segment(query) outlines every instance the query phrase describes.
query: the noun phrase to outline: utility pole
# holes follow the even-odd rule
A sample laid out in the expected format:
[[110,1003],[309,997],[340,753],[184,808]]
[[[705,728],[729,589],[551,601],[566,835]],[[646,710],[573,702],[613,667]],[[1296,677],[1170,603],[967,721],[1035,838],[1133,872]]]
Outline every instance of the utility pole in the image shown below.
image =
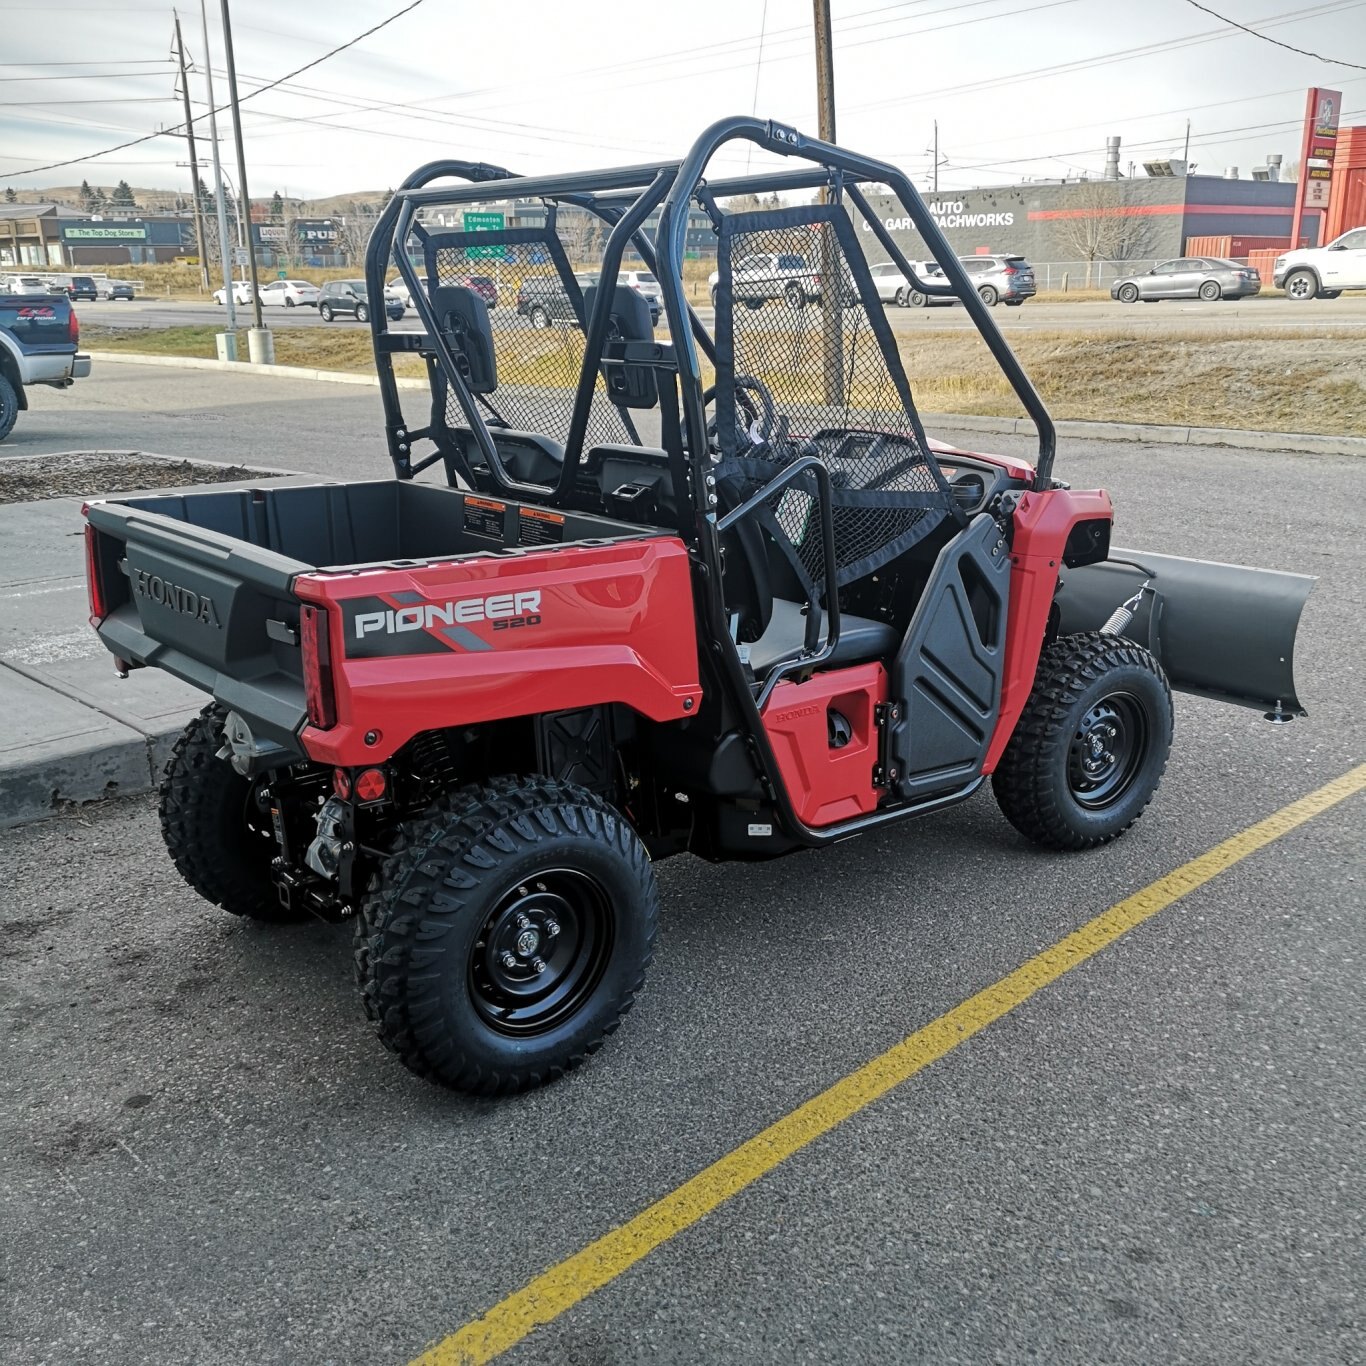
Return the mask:
[[204,51],[205,76],[209,108],[210,130],[221,260],[224,277],[225,305],[227,312],[228,332],[219,342],[219,359],[236,360],[236,312],[232,276],[231,255],[224,198],[224,188],[216,119],[216,108],[213,91],[212,64],[207,17],[206,0],[200,0]]
[[249,337],[249,353],[254,362],[273,364],[273,340],[263,323],[256,258],[250,235],[250,203],[234,55],[230,23],[229,0],[221,0],[221,9],[231,110],[238,170],[238,185],[240,212],[244,214],[244,231],[247,241],[247,253],[252,292],[254,327]]
[[[842,331],[842,297],[844,284],[837,238],[832,224],[824,224],[819,231],[823,257],[820,264],[824,346],[823,369],[826,402],[832,406],[842,406],[844,399],[844,361]],[[836,139],[832,30],[829,0],[814,0],[814,15],[818,121],[818,136],[823,142],[834,143]],[[833,202],[829,187],[821,192],[825,203]]]
[[197,249],[203,288],[207,293],[210,282],[207,257],[207,247],[200,192],[200,182],[184,48],[178,11],[173,11],[175,18],[175,33],[181,88],[183,97],[190,166],[192,174],[192,195]]

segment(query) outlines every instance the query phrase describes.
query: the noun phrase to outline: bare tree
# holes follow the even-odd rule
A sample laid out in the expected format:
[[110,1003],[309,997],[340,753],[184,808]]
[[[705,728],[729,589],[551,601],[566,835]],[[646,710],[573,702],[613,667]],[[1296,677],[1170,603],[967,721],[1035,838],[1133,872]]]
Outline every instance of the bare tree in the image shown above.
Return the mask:
[[1086,286],[1091,286],[1096,263],[1129,261],[1146,257],[1152,249],[1152,229],[1148,218],[1130,213],[1121,185],[1115,181],[1096,180],[1079,182],[1069,204],[1070,216],[1058,220],[1057,229],[1058,237],[1064,249],[1086,263]]

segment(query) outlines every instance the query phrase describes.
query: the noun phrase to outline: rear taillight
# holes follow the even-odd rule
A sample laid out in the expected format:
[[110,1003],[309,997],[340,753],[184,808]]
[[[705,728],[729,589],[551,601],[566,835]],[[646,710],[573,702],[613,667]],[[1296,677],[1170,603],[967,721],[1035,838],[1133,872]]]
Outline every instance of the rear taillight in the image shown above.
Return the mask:
[[1010,266],[1005,266],[1003,270],[1003,274],[1010,276],[1020,273],[1017,268]]
[[90,614],[89,619],[91,625],[97,627],[108,614],[107,598],[102,577],[101,562],[97,540],[98,533],[94,527],[87,523],[84,534],[85,540],[86,573]]
[[335,692],[328,629],[328,615],[325,609],[305,604],[301,613],[301,646],[307,715],[311,725],[320,729],[329,729],[336,724]]
[[79,345],[80,333],[78,317],[73,307],[70,311],[68,329],[69,341],[74,345]]

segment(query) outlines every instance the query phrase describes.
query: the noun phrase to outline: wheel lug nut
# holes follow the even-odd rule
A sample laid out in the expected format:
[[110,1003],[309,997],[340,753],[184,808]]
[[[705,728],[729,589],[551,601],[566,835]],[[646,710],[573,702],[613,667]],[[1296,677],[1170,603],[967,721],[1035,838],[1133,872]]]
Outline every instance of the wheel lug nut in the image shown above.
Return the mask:
[[519,913],[516,918],[515,924],[519,930],[524,930],[530,927],[531,922],[528,916],[524,913]]
[[507,969],[514,969],[517,965],[517,960],[514,954],[508,951],[504,951],[501,956],[501,963]]
[[534,972],[537,974],[543,973],[546,968],[546,963],[538,957],[533,960],[531,965]]
[[560,927],[557,921],[550,919],[545,922],[544,926],[544,930],[547,936],[553,938],[557,936],[560,932]]

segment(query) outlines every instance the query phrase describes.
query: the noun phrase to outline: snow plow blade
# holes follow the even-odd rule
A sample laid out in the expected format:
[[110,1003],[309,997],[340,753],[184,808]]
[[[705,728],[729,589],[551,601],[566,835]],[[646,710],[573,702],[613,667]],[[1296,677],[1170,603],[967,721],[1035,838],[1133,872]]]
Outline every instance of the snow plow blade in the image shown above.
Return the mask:
[[1115,548],[1108,561],[1066,571],[1057,600],[1061,613],[1059,629],[1063,634],[1108,629],[1145,646],[1158,658],[1175,690],[1254,708],[1276,721],[1307,715],[1295,691],[1293,653],[1300,616],[1317,577]]

